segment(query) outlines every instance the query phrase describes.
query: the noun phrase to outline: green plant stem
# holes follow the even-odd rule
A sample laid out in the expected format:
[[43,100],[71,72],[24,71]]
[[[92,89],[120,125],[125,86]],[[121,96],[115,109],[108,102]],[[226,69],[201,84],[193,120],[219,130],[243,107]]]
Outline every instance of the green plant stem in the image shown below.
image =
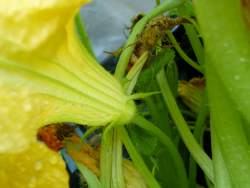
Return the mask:
[[117,127],[121,126],[115,123],[117,122],[114,122],[107,126],[103,132],[101,150],[101,159],[100,163],[101,173],[101,182],[103,186],[103,187],[124,188],[125,186],[124,182],[123,169],[122,143],[120,137],[117,131],[118,131]]
[[[249,84],[250,76],[249,72],[250,68],[250,39],[249,30],[243,16],[242,1],[238,0],[222,0],[218,1],[212,0],[201,0],[194,3],[205,47],[205,64],[209,102],[211,107],[211,123],[219,145],[219,149],[229,175],[233,187],[248,188],[250,184],[250,152],[249,141],[250,107],[249,103],[250,93],[250,89]],[[212,27],[207,23],[212,23]]]
[[171,31],[167,31],[167,35],[174,47],[178,53],[186,63],[187,63],[195,69],[200,72],[203,73],[202,67],[187,56],[185,52],[183,51],[178,43],[175,38]]
[[209,179],[213,182],[214,179],[212,162],[211,160],[202,149],[195,139],[188,127],[186,123],[184,118],[181,113],[171,91],[167,79],[166,81],[165,72],[163,68],[157,75],[157,81],[162,93],[165,103],[168,108],[172,118],[187,148],[195,160],[199,165]]
[[152,123],[144,118],[144,117],[137,115],[136,115],[132,121],[134,123],[141,128],[146,130],[147,131],[151,134],[157,137],[163,145],[164,145],[171,156],[172,159],[175,166],[176,171],[175,172],[181,183],[181,187],[179,188],[187,188],[188,186],[188,184],[186,172],[183,161],[174,144],[169,137],[165,134],[158,128]]
[[89,127],[91,128],[87,129],[87,131],[82,135],[81,140],[82,141],[84,141],[86,139],[98,129],[100,128],[98,127]]
[[160,188],[160,186],[156,180],[153,176],[151,172],[149,171],[142,158],[137,151],[132,142],[125,128],[126,127],[121,126],[116,128],[118,129],[118,132],[133,162],[138,171],[140,172],[148,186],[150,187],[148,188]]
[[141,19],[134,27],[125,45],[126,48],[125,49],[122,53],[119,60],[114,74],[117,79],[121,81],[123,78],[125,74],[125,72],[129,62],[129,60],[133,52],[135,45],[132,44],[135,44],[137,39],[137,35],[141,33],[143,30],[146,24],[153,18],[167,11],[168,10],[175,8],[179,6],[187,0],[166,0]]
[[[229,175],[233,187],[248,188],[250,184],[250,180],[249,176],[250,172],[250,149],[246,131],[244,128],[244,121],[242,121],[242,114],[240,114],[238,108],[235,108],[235,104],[230,97],[223,86],[223,80],[218,79],[218,75],[213,66],[208,60],[205,65],[211,64],[210,66],[206,66],[207,83],[210,106],[211,110],[211,114],[210,123],[213,129],[212,132],[216,134],[216,138],[218,141],[219,149]],[[228,177],[221,177],[217,177],[215,178],[222,178],[216,182],[228,181],[223,179]],[[220,170],[216,168],[215,171]],[[220,91],[219,93],[216,91]]]
[[94,173],[82,164],[77,162],[76,161],[76,165],[80,172],[84,177],[85,178],[89,188],[104,188],[101,184],[100,182]]
[[123,162],[122,147],[122,143],[120,137],[116,128],[114,128],[113,139],[113,149],[112,166],[112,187],[115,188],[125,188],[123,172]]
[[[196,21],[191,18],[192,16],[193,18],[194,14],[190,12],[188,6],[181,6],[183,7],[179,7],[178,10],[180,16],[183,17],[188,20],[191,24],[184,24],[184,28],[189,41],[194,52],[197,60],[200,65],[203,65],[204,63],[204,51],[203,46],[201,42],[200,35],[200,29],[196,22]],[[190,2],[191,4],[191,1]]]
[[189,41],[194,52],[199,64],[202,65],[204,65],[204,51],[202,46],[201,41],[196,30],[195,30],[194,26],[189,24],[185,24],[184,26],[186,34],[187,34]]
[[[209,111],[207,101],[208,103],[206,93],[203,97],[202,103],[200,109],[199,108],[199,113],[195,123],[194,128],[193,134],[196,140],[200,143],[202,143],[202,138],[205,128],[205,122],[207,118]],[[190,157],[189,166],[189,187],[192,188],[196,186],[196,177],[197,173],[196,164],[192,157]]]
[[110,188],[112,183],[112,166],[113,148],[113,133],[114,135],[113,129],[109,130],[107,126],[106,128],[103,132],[101,146],[100,165],[100,169],[101,175],[100,179],[102,186],[106,188]]

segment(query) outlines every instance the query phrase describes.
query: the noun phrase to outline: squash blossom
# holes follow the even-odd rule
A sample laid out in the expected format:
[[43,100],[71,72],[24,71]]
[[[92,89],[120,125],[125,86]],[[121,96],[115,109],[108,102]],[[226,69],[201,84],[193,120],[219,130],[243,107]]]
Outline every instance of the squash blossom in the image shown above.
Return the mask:
[[[81,43],[77,35],[74,19],[82,4],[86,4],[89,0],[0,0],[0,7],[0,130],[0,177],[1,187],[46,187],[66,187],[67,177],[62,159],[56,153],[48,149],[36,140],[37,129],[44,125],[62,122],[71,122],[93,126],[105,126],[112,122],[123,124],[129,122],[135,112],[134,103],[124,93],[120,83],[100,66]],[[53,160],[53,165],[49,165],[47,160]],[[35,167],[41,163],[42,168]]]

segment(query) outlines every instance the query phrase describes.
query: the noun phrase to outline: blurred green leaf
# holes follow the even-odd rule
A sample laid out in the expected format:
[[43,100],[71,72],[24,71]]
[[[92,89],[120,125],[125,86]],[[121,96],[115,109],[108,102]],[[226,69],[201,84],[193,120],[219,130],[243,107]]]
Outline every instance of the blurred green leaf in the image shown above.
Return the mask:
[[151,135],[142,129],[136,126],[131,125],[128,129],[129,131],[130,136],[134,144],[138,151],[144,155],[148,156],[152,155],[155,149],[158,144],[157,138]]
[[165,49],[156,56],[151,57],[148,64],[150,65],[149,67],[143,70],[139,77],[138,82],[137,80],[136,90],[140,92],[144,92],[155,91],[154,84],[155,86],[155,77],[158,71],[174,59],[175,55],[174,51],[170,49]]

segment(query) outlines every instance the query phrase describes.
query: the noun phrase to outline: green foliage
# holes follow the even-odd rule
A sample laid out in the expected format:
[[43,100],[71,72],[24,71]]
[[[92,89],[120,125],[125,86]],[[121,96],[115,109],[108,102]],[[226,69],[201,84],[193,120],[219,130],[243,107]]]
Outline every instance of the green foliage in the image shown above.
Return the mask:
[[[28,54],[0,54],[0,113],[5,112],[0,117],[0,121],[5,130],[0,135],[1,145],[0,152],[14,151],[13,146],[17,145],[16,150],[27,147],[35,137],[36,131],[41,125],[68,121],[97,127],[108,125],[103,131],[101,150],[100,169],[101,173],[100,180],[85,166],[77,163],[79,169],[91,188],[125,188],[124,176],[122,167],[123,163],[122,146],[125,146],[134,165],[143,178],[148,187],[153,188],[167,187],[176,188],[199,187],[197,179],[197,165],[201,168],[207,181],[208,186],[222,188],[247,188],[250,184],[250,68],[250,46],[249,23],[249,4],[242,0],[197,0],[193,2],[186,0],[167,0],[163,2],[157,1],[157,7],[147,14],[134,26],[119,60],[114,77],[109,74],[96,63],[89,39],[79,15],[74,20],[75,25],[67,31],[67,42],[58,47],[58,55],[45,57],[41,54],[34,53]],[[171,41],[176,52],[170,48],[153,47],[154,55],[146,50],[126,76],[127,67],[135,46],[134,44],[147,23],[155,17],[167,12],[171,15],[185,17],[190,23],[184,25],[184,29],[197,63],[184,52],[179,43],[183,42],[176,39],[171,31],[166,31],[166,37]],[[187,114],[193,113],[179,104],[178,93],[179,72],[174,59],[178,55],[195,70],[199,71],[206,81],[206,87],[201,105],[196,114],[191,117],[183,115],[185,110]],[[212,152],[212,160],[208,155],[203,143],[204,128],[208,128],[208,134],[211,138]],[[145,96],[142,100],[135,102],[137,109],[136,114],[133,99],[137,96]],[[10,127],[9,124],[18,125],[18,131],[23,133],[21,137],[17,137],[16,127]],[[5,142],[6,135],[10,135],[9,142]],[[95,128],[90,130],[85,136],[90,135]],[[73,38],[78,33],[78,39]],[[180,148],[181,142],[185,145]],[[13,114],[18,117],[13,119]],[[78,43],[84,44],[85,48]]]
[[142,71],[137,82],[136,87],[135,89],[139,92],[143,92],[156,91],[154,85],[155,87],[155,77],[158,72],[164,67],[171,62],[172,62],[175,56],[175,54],[173,50],[169,49],[164,49],[156,55],[152,55],[148,62],[149,66]]

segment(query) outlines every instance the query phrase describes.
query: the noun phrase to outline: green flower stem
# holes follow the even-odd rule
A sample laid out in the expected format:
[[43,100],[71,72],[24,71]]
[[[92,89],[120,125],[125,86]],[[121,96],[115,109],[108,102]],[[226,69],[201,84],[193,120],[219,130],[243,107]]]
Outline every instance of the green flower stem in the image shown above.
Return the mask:
[[123,173],[123,162],[122,147],[122,143],[120,137],[118,133],[118,131],[115,127],[113,135],[113,149],[112,166],[112,187],[115,188],[125,188],[124,178]]
[[[205,122],[209,113],[209,111],[207,102],[207,96],[205,95],[204,94],[201,106],[199,110],[199,113],[195,123],[194,128],[193,134],[196,140],[200,143],[202,143],[202,139],[205,128]],[[189,187],[191,188],[196,186],[196,177],[197,173],[196,164],[192,157],[190,157],[189,166]]]
[[186,63],[187,63],[195,69],[200,72],[203,73],[202,67],[187,56],[185,52],[183,51],[178,43],[175,38],[171,31],[167,31],[167,34],[171,42],[176,50]]
[[105,187],[124,188],[125,186],[123,172],[123,163],[122,148],[122,144],[118,131],[117,127],[121,126],[119,125],[115,122],[114,122],[107,126],[103,132],[101,150],[101,159],[100,163],[101,173],[101,182],[104,188]]
[[140,20],[134,27],[132,32],[127,41],[125,45],[125,49],[122,53],[118,62],[115,72],[115,77],[120,80],[123,80],[124,75],[129,62],[129,60],[133,52],[137,38],[138,34],[140,34],[143,30],[146,24],[153,18],[169,10],[177,7],[184,3],[187,0],[165,0],[165,1],[155,8],[149,13]]
[[[102,186],[106,188],[110,188],[112,183],[111,181],[112,179],[112,166],[113,148],[113,133],[114,135],[113,129],[109,129],[109,127],[106,127],[106,128],[103,132],[101,146],[100,165],[101,176],[100,179]],[[111,126],[110,124],[109,126]]]
[[169,137],[158,128],[152,123],[144,118],[144,117],[137,115],[136,115],[133,120],[132,122],[134,123],[141,128],[146,130],[147,131],[151,134],[157,137],[163,145],[164,145],[171,156],[174,164],[176,168],[176,172],[175,172],[179,178],[180,182],[182,183],[180,188],[186,188],[188,187],[188,183],[187,178],[185,167],[183,161],[174,144]]
[[131,140],[125,128],[126,127],[121,126],[119,127],[117,127],[119,134],[133,162],[138,171],[140,172],[148,186],[150,187],[148,188],[160,188],[160,186],[156,180],[153,176],[151,172],[149,171],[142,158],[138,153]]
[[188,127],[187,123],[185,121],[171,92],[168,82],[165,77],[165,72],[163,68],[157,75],[157,80],[165,102],[168,108],[173,120],[174,121],[179,132],[187,148],[195,160],[199,165],[209,179],[213,182],[214,179],[212,162],[211,160],[202,149],[195,139]]

